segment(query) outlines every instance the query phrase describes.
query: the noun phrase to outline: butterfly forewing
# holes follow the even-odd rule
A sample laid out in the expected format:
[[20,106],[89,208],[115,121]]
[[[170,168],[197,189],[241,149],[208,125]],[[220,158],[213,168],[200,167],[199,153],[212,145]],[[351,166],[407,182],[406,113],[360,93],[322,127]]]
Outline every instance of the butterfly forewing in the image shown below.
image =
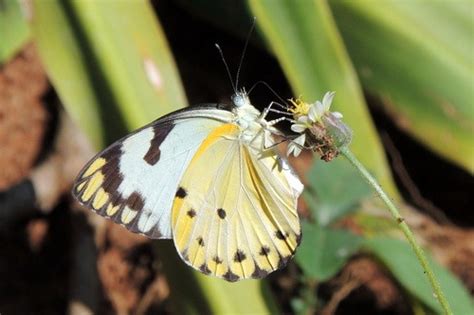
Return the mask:
[[296,207],[296,201],[302,189],[301,183],[293,174],[286,163],[271,150],[264,153],[240,141],[240,128],[234,124],[225,124],[212,131],[198,149],[183,176],[172,210],[172,225],[174,242],[183,259],[190,265],[204,273],[214,275],[230,281],[235,281],[248,278],[260,278],[277,269],[283,267],[294,252],[300,240],[300,227]]
[[152,238],[171,238],[171,207],[177,190],[178,184],[187,166],[202,142],[212,130],[231,118],[230,112],[214,109],[181,111],[158,120],[118,141],[92,159],[81,172],[76,180],[73,193],[79,202],[95,211],[99,214],[127,227],[131,231],[144,234]]

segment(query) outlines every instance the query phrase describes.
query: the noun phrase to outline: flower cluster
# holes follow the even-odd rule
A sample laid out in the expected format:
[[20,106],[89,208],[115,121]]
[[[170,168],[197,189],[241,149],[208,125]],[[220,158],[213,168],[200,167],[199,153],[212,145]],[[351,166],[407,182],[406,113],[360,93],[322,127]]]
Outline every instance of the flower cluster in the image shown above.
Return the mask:
[[291,141],[288,146],[287,154],[290,155],[298,156],[303,148],[307,148],[319,153],[324,160],[328,161],[334,158],[338,153],[338,147],[349,144],[352,134],[351,130],[342,122],[342,114],[338,112],[331,112],[330,107],[335,94],[334,92],[327,92],[324,96],[322,101],[317,101],[314,103],[309,104],[303,101],[299,98],[296,100],[290,100],[293,106],[290,110],[293,114],[295,120],[290,129],[300,135]]

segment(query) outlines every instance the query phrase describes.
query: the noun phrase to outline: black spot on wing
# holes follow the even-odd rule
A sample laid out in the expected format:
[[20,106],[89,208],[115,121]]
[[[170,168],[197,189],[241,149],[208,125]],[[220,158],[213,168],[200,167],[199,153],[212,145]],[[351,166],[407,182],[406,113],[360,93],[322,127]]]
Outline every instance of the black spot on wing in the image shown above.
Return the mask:
[[284,268],[287,264],[289,260],[290,260],[292,256],[290,255],[291,256],[280,257],[280,259],[278,263],[278,267],[276,268],[280,269]]
[[206,246],[205,245],[203,238],[200,236],[196,239],[198,243],[201,247],[202,247]]
[[285,240],[286,237],[284,233],[283,235],[283,232],[282,232],[278,230],[278,231],[275,232],[275,236],[279,239],[281,240]]
[[221,264],[223,262],[222,259],[221,259],[217,256],[215,256],[211,259],[217,264]]
[[238,275],[235,274],[229,269],[223,276],[224,279],[230,282],[234,282],[240,279]]
[[187,196],[187,192],[183,187],[179,187],[177,191],[175,196],[177,197],[175,198],[183,199]]
[[207,275],[211,273],[211,271],[208,267],[207,264],[203,263],[205,264],[202,264],[199,268],[199,270],[203,273]]
[[239,263],[245,260],[246,258],[246,256],[244,252],[240,250],[237,250],[237,251],[234,256],[234,260],[235,262],[239,262]]
[[260,250],[259,254],[263,256],[267,256],[270,252],[270,248],[267,246],[262,246],[261,250]]
[[226,211],[224,209],[220,208],[218,210],[217,208],[217,213],[220,218],[223,219],[226,217]]
[[187,211],[187,215],[191,218],[195,217],[196,215],[196,213],[194,209],[191,209]]
[[128,198],[126,203],[129,208],[133,210],[138,211],[142,210],[144,205],[144,200],[140,193],[137,192],[133,192]]
[[154,135],[150,142],[150,146],[147,152],[143,158],[149,165],[155,165],[159,161],[161,153],[160,148],[161,144],[168,135],[175,125],[172,123],[166,123],[164,124],[157,124],[152,127]]
[[[153,229],[152,227],[151,234],[147,234],[150,238],[155,239],[161,238],[162,234],[157,227],[154,227]],[[137,233],[142,232],[137,230],[136,234]],[[133,231],[135,230],[130,229]]]
[[255,262],[255,269],[251,276],[254,279],[258,279],[266,277],[268,275],[268,271],[261,269]]

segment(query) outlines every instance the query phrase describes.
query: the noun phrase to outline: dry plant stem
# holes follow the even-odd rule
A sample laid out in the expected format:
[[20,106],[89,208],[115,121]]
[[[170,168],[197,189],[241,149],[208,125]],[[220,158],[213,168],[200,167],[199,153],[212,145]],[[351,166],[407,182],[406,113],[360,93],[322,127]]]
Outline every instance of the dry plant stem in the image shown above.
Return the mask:
[[374,189],[387,206],[390,212],[397,222],[413,249],[434,291],[435,295],[444,311],[448,315],[452,315],[453,313],[437,279],[432,270],[422,249],[416,241],[413,233],[400,214],[397,208],[390,198],[388,197],[374,178],[357,159],[347,147],[345,147],[339,150],[359,172]]

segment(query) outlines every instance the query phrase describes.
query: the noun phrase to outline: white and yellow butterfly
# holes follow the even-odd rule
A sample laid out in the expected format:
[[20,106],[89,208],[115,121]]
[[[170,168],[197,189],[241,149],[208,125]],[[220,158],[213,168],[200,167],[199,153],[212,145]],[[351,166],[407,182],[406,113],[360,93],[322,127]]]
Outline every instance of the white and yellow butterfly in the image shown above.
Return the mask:
[[73,194],[81,204],[137,233],[143,234],[154,239],[173,239],[180,256],[186,263],[199,271],[231,281],[252,278],[262,278],[271,272],[283,267],[293,255],[302,237],[297,210],[297,200],[302,191],[303,186],[286,161],[271,147],[275,142],[273,135],[279,133],[272,125],[279,120],[267,122],[265,118],[269,108],[261,114],[251,103],[243,89],[232,97],[234,105],[231,110],[220,109],[218,105],[189,108],[171,113],[134,132],[111,145],[92,159],[79,174],[73,189]]

